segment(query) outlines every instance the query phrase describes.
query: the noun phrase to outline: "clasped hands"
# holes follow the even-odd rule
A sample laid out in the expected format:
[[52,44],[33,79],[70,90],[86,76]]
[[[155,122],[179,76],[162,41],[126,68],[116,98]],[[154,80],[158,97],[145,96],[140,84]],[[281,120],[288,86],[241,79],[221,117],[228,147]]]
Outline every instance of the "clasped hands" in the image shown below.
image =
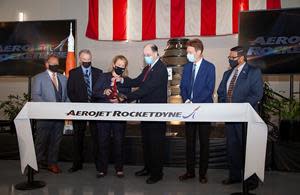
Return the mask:
[[[124,102],[127,98],[124,94],[120,94],[119,91],[117,91],[118,95],[116,98],[110,99],[108,100],[112,103],[117,103]],[[115,76],[111,78],[111,85],[112,87],[114,83],[117,82],[123,82],[123,78],[117,75],[113,75]],[[112,89],[108,88],[104,90],[104,95],[109,96],[113,93]]]

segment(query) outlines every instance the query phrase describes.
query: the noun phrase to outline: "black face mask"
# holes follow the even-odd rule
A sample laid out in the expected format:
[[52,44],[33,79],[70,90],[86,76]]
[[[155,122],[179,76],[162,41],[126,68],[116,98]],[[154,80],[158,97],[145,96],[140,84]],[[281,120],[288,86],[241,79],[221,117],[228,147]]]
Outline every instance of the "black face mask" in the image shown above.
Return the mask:
[[238,64],[238,60],[235,60],[229,59],[229,64],[231,68],[235,68]]
[[89,68],[91,66],[91,62],[81,62],[82,66],[86,68]]
[[124,73],[125,69],[126,68],[123,68],[115,66],[114,69],[114,70],[117,75],[122,75]]
[[50,65],[49,63],[48,69],[53,72],[58,72],[58,69],[59,65],[57,64]]

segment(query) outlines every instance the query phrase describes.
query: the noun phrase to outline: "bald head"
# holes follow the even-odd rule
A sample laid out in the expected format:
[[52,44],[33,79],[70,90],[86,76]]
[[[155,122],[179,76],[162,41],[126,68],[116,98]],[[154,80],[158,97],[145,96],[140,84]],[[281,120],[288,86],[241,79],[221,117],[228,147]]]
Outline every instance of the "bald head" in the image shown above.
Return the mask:
[[158,47],[154,44],[150,43],[146,45],[145,44],[144,49],[146,48],[150,49],[154,52],[158,52]]
[[[148,44],[144,46],[144,52],[143,50],[144,56],[144,57],[149,58],[149,57],[152,58],[153,62],[154,61],[158,58],[158,47],[154,44]],[[146,62],[148,65],[147,61]]]

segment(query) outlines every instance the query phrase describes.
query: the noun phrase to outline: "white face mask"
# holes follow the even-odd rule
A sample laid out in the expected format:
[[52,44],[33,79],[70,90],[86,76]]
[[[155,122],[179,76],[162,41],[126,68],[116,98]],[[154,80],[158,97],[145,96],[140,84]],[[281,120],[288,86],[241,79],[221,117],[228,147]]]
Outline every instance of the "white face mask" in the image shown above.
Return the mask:
[[188,61],[194,63],[195,61],[196,60],[194,55],[190,53],[188,53],[187,56]]

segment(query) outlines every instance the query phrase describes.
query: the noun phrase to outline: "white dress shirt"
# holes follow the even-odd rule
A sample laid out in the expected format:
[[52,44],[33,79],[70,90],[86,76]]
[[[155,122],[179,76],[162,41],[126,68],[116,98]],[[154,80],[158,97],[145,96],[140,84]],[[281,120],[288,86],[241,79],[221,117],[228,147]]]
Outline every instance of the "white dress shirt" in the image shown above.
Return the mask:
[[53,79],[53,73],[55,75],[56,79],[55,83],[56,81],[55,85],[56,83],[56,86],[59,86],[57,74],[56,72],[53,72],[49,70],[47,70],[48,74],[49,74],[50,78],[52,81],[53,83],[53,81],[52,77]]

